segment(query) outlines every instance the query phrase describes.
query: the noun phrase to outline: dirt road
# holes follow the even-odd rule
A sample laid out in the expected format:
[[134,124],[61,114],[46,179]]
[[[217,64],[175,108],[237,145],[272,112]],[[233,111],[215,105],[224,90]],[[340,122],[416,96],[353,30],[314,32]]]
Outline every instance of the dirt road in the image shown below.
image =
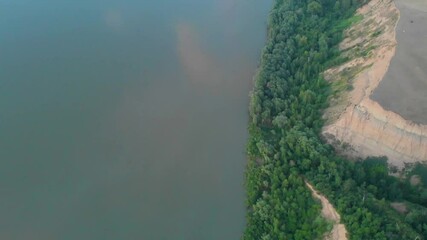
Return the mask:
[[312,185],[307,182],[306,183],[306,184],[310,190],[311,190],[314,197],[320,201],[322,205],[322,209],[321,213],[324,218],[333,222],[334,222],[333,228],[331,232],[324,237],[325,240],[347,240],[347,231],[344,224],[340,224],[340,216],[338,213],[329,201],[329,200],[315,190]]

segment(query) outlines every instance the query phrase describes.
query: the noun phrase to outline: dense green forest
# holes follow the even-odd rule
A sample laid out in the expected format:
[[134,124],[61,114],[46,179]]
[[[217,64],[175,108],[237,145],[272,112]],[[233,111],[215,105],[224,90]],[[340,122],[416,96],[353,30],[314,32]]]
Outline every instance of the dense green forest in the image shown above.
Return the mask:
[[[332,147],[324,143],[319,136],[323,121],[321,115],[323,110],[327,105],[330,88],[319,73],[331,66],[346,61],[339,57],[339,52],[336,46],[342,39],[344,29],[351,24],[354,10],[367,2],[364,0],[276,0],[269,18],[268,39],[262,54],[259,70],[255,78],[255,85],[251,96],[248,151],[249,159],[246,176],[247,200],[247,225],[243,240],[320,239],[327,229],[327,223],[320,218],[320,204],[311,198],[311,193],[306,187],[303,181],[308,180],[334,204],[349,232],[349,239],[427,239],[427,191],[421,185],[411,186],[408,182],[388,175],[388,167],[385,159],[373,159],[362,162],[349,161],[337,156]],[[408,212],[399,213],[389,206],[392,201],[407,202]]]

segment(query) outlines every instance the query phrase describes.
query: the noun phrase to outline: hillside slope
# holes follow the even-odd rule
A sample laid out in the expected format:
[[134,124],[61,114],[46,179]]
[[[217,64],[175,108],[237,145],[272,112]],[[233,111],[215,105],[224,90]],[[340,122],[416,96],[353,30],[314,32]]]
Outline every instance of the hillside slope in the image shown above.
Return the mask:
[[[325,71],[325,78],[332,82],[335,87],[336,93],[331,99],[331,107],[324,113],[329,122],[323,129],[323,134],[325,138],[345,155],[354,157],[385,156],[389,157],[389,163],[400,168],[404,167],[404,163],[410,163],[422,161],[427,159],[427,125],[420,125],[404,119],[396,113],[385,110],[381,105],[370,98],[371,94],[378,85],[386,73],[396,48],[395,27],[399,18],[399,12],[392,0],[373,0],[359,10],[358,14],[363,16],[363,20],[354,25],[346,31],[346,39],[342,42],[340,47],[352,60],[340,66]],[[342,91],[338,87],[347,84],[350,91]]]

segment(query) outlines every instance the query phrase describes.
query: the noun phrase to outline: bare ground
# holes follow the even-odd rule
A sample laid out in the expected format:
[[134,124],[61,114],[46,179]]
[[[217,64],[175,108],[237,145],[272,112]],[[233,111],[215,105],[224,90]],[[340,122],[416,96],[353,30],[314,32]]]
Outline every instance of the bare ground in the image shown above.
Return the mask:
[[339,46],[346,56],[351,60],[337,67],[332,68],[324,72],[325,79],[331,82],[334,93],[330,99],[331,107],[325,111],[324,115],[327,120],[327,124],[323,130],[323,134],[328,142],[334,145],[338,151],[350,157],[385,156],[389,157],[389,163],[402,169],[405,162],[415,162],[427,160],[427,125],[421,125],[404,119],[399,115],[393,112],[385,110],[378,102],[373,101],[370,97],[381,81],[389,68],[390,62],[395,53],[396,43],[396,26],[399,19],[399,12],[392,0],[371,0],[368,4],[359,9],[358,14],[364,18],[346,31],[346,38]]
[[307,182],[306,183],[307,187],[311,190],[313,197],[314,197],[320,201],[322,205],[322,209],[321,213],[324,218],[334,223],[333,228],[331,232],[325,235],[324,239],[327,240],[347,240],[347,229],[346,231],[345,225],[340,223],[340,216],[333,206],[329,201],[327,198],[320,194],[314,189],[312,185]]
[[406,214],[408,210],[407,211],[407,207],[406,204],[399,202],[394,202],[390,204],[392,208],[393,208],[398,212],[402,214]]

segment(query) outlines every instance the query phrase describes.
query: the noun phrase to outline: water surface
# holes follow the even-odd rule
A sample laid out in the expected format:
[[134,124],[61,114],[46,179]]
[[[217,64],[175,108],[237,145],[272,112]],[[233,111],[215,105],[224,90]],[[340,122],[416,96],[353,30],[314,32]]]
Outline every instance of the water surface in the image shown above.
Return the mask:
[[380,103],[386,109],[397,113],[405,119],[410,120],[416,123],[427,124],[427,25],[427,1],[423,0],[396,0],[395,3],[400,12],[400,18],[396,30],[397,46],[395,55],[392,59],[390,66],[384,78],[380,83],[371,96],[372,99]]
[[0,0],[0,239],[44,240],[53,239],[139,239],[155,240],[159,239],[198,240],[239,239],[244,227],[244,191],[243,187],[248,96],[261,49],[265,39],[266,18],[272,1],[250,0],[176,0],[140,1],[126,0],[60,1]]

